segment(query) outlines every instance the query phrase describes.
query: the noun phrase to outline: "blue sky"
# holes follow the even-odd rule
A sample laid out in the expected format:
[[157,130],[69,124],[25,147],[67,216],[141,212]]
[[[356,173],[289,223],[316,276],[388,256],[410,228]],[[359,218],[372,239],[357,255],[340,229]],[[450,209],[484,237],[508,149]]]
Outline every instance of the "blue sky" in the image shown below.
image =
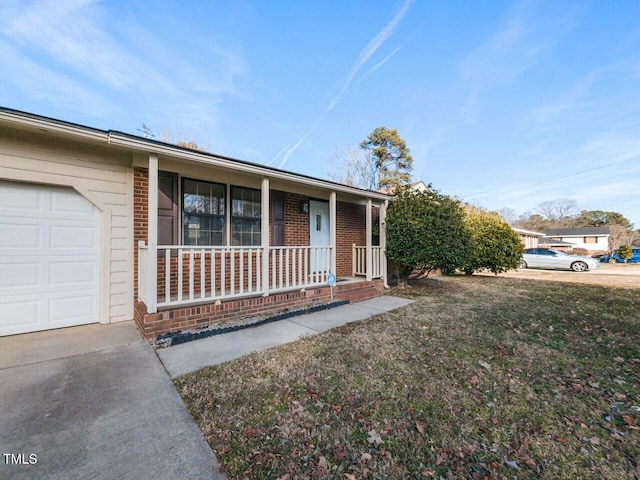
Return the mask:
[[58,0],[54,1],[0,0],[0,105],[96,127],[136,133],[144,121],[156,134],[166,131],[206,146],[212,152],[325,178],[334,153],[355,146],[380,124],[398,130],[414,156],[414,176],[449,194],[490,209],[511,208],[522,214],[544,200],[574,198],[581,208],[619,211],[640,226],[640,1],[544,1],[518,2],[496,1],[315,1],[112,1]]

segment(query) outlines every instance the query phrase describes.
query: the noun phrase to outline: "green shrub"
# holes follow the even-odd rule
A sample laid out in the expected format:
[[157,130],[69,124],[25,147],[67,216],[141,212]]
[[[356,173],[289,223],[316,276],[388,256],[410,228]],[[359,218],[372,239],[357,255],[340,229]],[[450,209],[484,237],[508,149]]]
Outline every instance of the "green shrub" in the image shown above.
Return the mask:
[[461,269],[467,274],[471,274],[477,271],[487,269],[495,274],[516,268],[520,264],[524,248],[517,233],[497,214],[475,209],[468,209],[465,216],[465,223],[470,235],[471,240],[468,255]]
[[404,276],[415,268],[428,272],[439,268],[445,273],[451,273],[460,268],[467,257],[470,241],[470,236],[464,221],[464,214],[459,201],[430,189],[423,192],[418,192],[406,190],[399,193],[395,200],[391,203],[386,220],[386,232],[387,238],[386,255],[399,265],[400,275]]

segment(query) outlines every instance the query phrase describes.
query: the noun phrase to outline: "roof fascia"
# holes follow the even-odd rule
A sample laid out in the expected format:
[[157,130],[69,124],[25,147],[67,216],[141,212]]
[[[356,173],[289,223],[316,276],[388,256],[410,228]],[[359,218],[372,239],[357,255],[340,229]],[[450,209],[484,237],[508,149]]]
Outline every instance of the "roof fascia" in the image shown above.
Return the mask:
[[147,141],[141,138],[115,132],[108,132],[108,144],[136,151],[146,153],[153,152],[160,155],[166,155],[179,159],[197,163],[231,169],[245,173],[273,178],[293,183],[304,184],[315,187],[383,201],[392,199],[389,196],[375,192],[366,191],[360,189],[299,175],[284,171],[264,167],[257,165],[224,158],[208,153],[201,153],[185,149],[174,147],[168,144]]

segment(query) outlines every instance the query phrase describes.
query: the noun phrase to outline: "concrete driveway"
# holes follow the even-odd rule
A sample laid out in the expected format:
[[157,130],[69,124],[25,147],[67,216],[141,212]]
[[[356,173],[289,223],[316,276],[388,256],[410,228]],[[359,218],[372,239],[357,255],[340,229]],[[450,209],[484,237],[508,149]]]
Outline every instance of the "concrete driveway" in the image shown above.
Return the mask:
[[173,386],[168,375],[150,346],[142,341],[131,322],[109,326],[95,325],[0,338],[0,479],[214,479],[225,478],[219,471],[216,459]]

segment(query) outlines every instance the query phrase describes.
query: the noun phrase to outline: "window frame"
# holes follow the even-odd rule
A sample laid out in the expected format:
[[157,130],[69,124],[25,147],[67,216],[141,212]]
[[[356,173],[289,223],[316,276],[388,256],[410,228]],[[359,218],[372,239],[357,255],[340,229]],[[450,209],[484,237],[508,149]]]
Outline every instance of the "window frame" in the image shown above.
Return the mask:
[[[182,244],[187,246],[202,247],[212,246],[210,247],[226,246],[227,242],[228,216],[228,207],[227,184],[200,179],[181,176],[180,187],[180,213],[181,217],[180,226],[181,224],[180,232]],[[187,213],[185,210],[185,194],[186,190],[185,186],[186,182],[191,182],[207,184],[211,186],[221,187],[222,191],[222,196],[215,198],[222,199],[223,204],[223,214],[199,213]],[[208,244],[193,244],[187,243],[186,226],[186,218],[190,216],[214,219],[212,218],[222,218],[221,244],[212,244],[211,240]],[[209,229],[210,234],[214,231]],[[209,195],[209,199],[214,198]]]
[[[229,222],[228,226],[230,234],[229,238],[230,242],[230,246],[251,247],[257,247],[261,246],[262,217],[262,205],[261,190],[259,189],[237,185],[230,185],[229,217]],[[254,215],[234,215],[234,203],[236,200],[236,191],[247,191],[251,192],[254,197],[251,201],[254,211]],[[257,222],[257,231],[252,228],[249,232],[242,229],[238,232],[234,231],[235,222],[237,221],[243,223],[253,223]],[[249,235],[252,240],[248,244],[243,241],[245,235]],[[243,202],[246,201],[241,195],[239,201]],[[236,238],[239,238],[239,243],[236,243]],[[255,214],[257,211],[257,217]]]

